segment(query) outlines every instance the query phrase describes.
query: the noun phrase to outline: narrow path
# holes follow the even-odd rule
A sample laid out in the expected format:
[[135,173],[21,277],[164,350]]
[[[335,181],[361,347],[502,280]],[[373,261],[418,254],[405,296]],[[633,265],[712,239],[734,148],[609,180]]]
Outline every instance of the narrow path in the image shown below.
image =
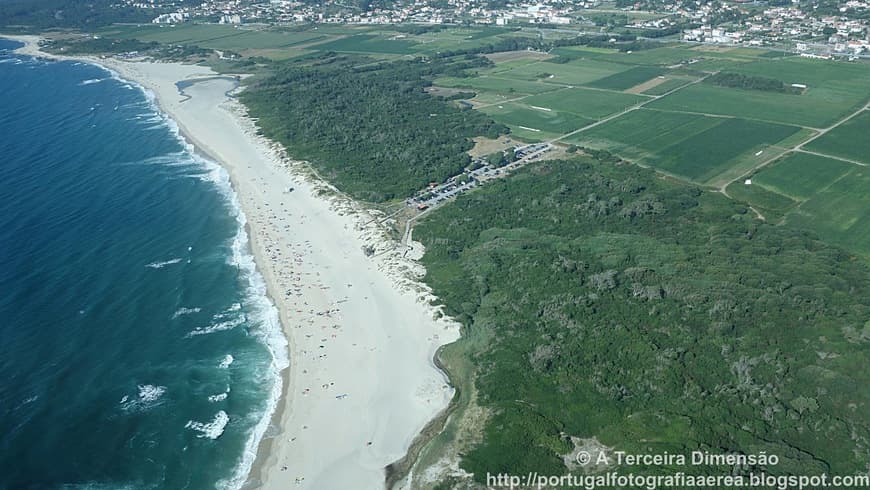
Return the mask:
[[714,118],[735,119],[739,119],[762,122],[766,123],[792,126],[815,131],[822,131],[822,129],[793,123],[785,123],[781,121],[770,120],[748,117],[723,114],[718,114],[701,112],[678,110],[654,108],[647,108],[647,110],[652,111],[668,113],[675,113],[696,115]]
[[868,166],[868,164],[860,161],[845,158],[831,155],[808,150],[800,149],[795,149],[791,151],[814,155],[827,158],[841,161],[861,166]]

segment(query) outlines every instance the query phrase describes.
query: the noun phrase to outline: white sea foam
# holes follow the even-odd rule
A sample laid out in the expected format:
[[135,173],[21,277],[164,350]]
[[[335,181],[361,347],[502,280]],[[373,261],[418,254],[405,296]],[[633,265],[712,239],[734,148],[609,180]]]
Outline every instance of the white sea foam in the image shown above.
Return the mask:
[[79,86],[83,86],[98,83],[103,81],[105,79],[89,79],[83,81],[78,84]]
[[219,393],[221,394],[212,395],[207,398],[211,402],[217,402],[225,400],[228,396],[228,393]]
[[154,401],[158,399],[164,394],[166,390],[166,386],[158,386],[147,384],[145,385],[138,385],[139,395],[138,397],[140,401],[145,402],[150,402]]
[[11,410],[15,411],[29,404],[34,402],[39,399],[39,395],[34,395],[29,397],[22,401],[16,406]]
[[235,360],[233,356],[229,354],[227,354],[222,360],[219,365],[219,367],[225,369],[229,367],[234,361]]
[[175,319],[181,316],[190,314],[199,313],[202,309],[198,307],[190,308],[181,307],[173,314],[172,318]]
[[[261,414],[251,414],[258,417],[258,421],[250,431],[239,463],[232,475],[228,479],[218,482],[217,487],[229,490],[241,488],[247,478],[257,453],[257,449],[275,411],[282,392],[280,372],[289,366],[286,338],[282,332],[278,311],[267,295],[265,282],[257,269],[249,248],[249,240],[245,230],[246,218],[240,207],[237,196],[231,185],[229,175],[220,165],[196,154],[195,148],[182,137],[177,124],[158,109],[154,93],[140,85],[124,80],[115,71],[106,69],[110,74],[128,87],[140,90],[145,96],[149,105],[164,118],[167,126],[184,146],[191,160],[208,170],[206,174],[198,176],[201,180],[212,183],[225,198],[237,220],[237,233],[233,240],[231,263],[237,267],[247,281],[245,298],[248,322],[255,327],[251,331],[267,348],[271,357],[270,371],[261,374],[267,377],[270,387],[265,409]],[[212,433],[220,435],[229,418],[222,410],[212,423]],[[230,307],[229,314],[241,310],[241,304],[237,303]],[[228,366],[232,361],[232,356],[227,356],[221,364]],[[189,424],[198,424],[192,420]],[[188,428],[200,427],[192,425]]]
[[193,330],[186,335],[186,338],[188,338],[196,336],[209,334],[222,331],[230,330],[240,325],[244,324],[246,320],[244,316],[237,318],[212,324],[206,327],[200,327]]
[[126,411],[142,410],[151,408],[162,403],[162,398],[166,391],[166,386],[148,384],[138,385],[138,393],[136,399],[132,399],[126,394],[119,402],[122,408]]
[[228,396],[231,390],[229,386],[227,386],[226,390],[223,392],[218,394],[212,395],[208,397],[208,400],[213,403],[225,400]]
[[[287,350],[287,340],[282,331],[278,311],[267,294],[265,281],[258,271],[249,247],[249,240],[245,230],[246,218],[239,206],[236,194],[231,190],[227,173],[221,169],[225,184],[230,191],[227,195],[233,207],[237,212],[238,231],[232,245],[233,254],[231,260],[244,274],[248,281],[246,292],[250,321],[259,327],[252,329],[252,333],[268,348],[272,359],[270,372],[264,374],[269,377],[271,386],[265,409],[248,436],[239,465],[230,477],[217,483],[217,487],[224,489],[239,489],[245,483],[257,454],[258,447],[269,425],[271,418],[277,407],[282,391],[280,372],[289,366],[289,358]],[[236,310],[241,309],[241,304],[234,304],[232,308]]]
[[222,410],[217,413],[212,421],[207,423],[198,422],[192,420],[188,421],[185,427],[199,432],[201,433],[197,437],[203,438],[216,439],[222,434],[229,420],[227,413]]
[[180,258],[174,258],[169,260],[163,261],[154,262],[146,265],[146,267],[150,268],[159,269],[169,265],[180,263],[183,260]]

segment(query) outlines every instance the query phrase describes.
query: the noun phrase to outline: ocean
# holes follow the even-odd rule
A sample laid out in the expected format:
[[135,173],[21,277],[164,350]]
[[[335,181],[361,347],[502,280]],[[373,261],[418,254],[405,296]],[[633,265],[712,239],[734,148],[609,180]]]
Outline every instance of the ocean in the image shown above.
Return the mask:
[[0,39],[0,404],[0,489],[170,488],[175,489],[238,488],[243,484],[280,393],[280,372],[286,365],[286,346],[276,310],[266,296],[264,283],[249,252],[243,217],[224,169],[197,155],[180,136],[174,123],[158,111],[150,94],[99,67],[83,63],[49,61],[12,54],[18,43]]

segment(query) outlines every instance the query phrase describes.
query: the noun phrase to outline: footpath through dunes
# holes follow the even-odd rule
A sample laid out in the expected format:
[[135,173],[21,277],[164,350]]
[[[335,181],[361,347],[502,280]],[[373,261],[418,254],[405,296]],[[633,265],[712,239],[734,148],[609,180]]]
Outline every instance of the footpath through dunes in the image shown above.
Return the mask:
[[[372,219],[349,200],[324,197],[326,186],[305,176],[304,165],[284,159],[271,143],[256,135],[255,124],[245,117],[243,107],[226,93],[234,88],[234,81],[216,77],[208,68],[170,63],[99,61],[153,91],[162,109],[176,121],[184,135],[202,151],[226,167],[245,213],[254,255],[279,310],[290,346],[291,368],[285,375],[285,394],[259,451],[250,482],[265,488],[377,488],[384,485],[384,467],[403,456],[424,425],[446,406],[453,392],[432,362],[436,348],[459,337],[457,328],[450,322],[433,320],[435,312],[424,302],[430,295],[399,272],[412,273],[416,264],[401,261],[398,251],[367,259],[362,250],[365,244],[385,249],[379,230],[361,225]],[[184,98],[179,94],[176,83],[185,79]]]

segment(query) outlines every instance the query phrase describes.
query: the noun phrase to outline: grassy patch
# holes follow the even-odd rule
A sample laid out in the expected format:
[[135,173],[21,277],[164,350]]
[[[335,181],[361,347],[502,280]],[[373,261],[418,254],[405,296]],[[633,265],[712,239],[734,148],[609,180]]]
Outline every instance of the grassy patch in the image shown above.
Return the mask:
[[795,95],[720,87],[707,84],[697,84],[650,104],[654,108],[677,110],[727,115],[821,128],[827,127],[864,104],[870,95],[870,87],[865,83],[870,75],[870,68],[862,64],[832,63],[790,58],[743,64],[729,69],[737,73],[780,79],[787,84],[798,83],[808,85],[807,90],[801,95]]
[[[507,71],[500,71],[498,76],[521,80],[541,80],[546,82],[567,85],[579,85],[614,74],[627,69],[624,65],[602,61],[592,60],[575,60],[568,63],[560,64],[543,61],[514,68]],[[541,77],[542,74],[554,75],[551,77]]]
[[817,139],[806,145],[806,149],[854,160],[870,163],[870,111],[865,111]]
[[313,46],[310,48],[322,51],[350,52],[361,53],[384,54],[399,54],[401,55],[414,53],[416,44],[405,39],[394,36],[386,36],[371,34],[359,34]]
[[508,79],[492,76],[480,76],[463,78],[447,77],[436,79],[435,83],[440,86],[451,87],[461,87],[485,91],[494,92],[500,94],[518,96],[522,94],[537,94],[559,89],[558,85],[544,83],[540,82]]
[[650,79],[663,74],[665,70],[661,68],[652,66],[640,66],[600,79],[588,84],[587,86],[605,89],[618,90],[624,90],[633,87]]
[[853,164],[804,153],[791,153],[786,157],[762,169],[752,177],[753,185],[759,185],[795,200],[803,201],[810,198],[820,190],[832,183],[854,168]]
[[784,216],[784,214],[796,206],[798,202],[778,193],[756,184],[747,185],[742,181],[734,181],[726,189],[727,194],[734,199],[748,203],[758,209],[763,215],[767,221],[775,222]]
[[642,92],[643,94],[656,96],[664,94],[680,87],[692,81],[694,79],[679,77],[669,77],[663,82],[653,87]]
[[644,97],[630,94],[606,92],[582,88],[572,88],[549,93],[538,95],[523,100],[525,104],[571,112],[592,119],[598,119],[625,109],[646,99]]
[[[523,136],[539,139],[546,137],[550,138],[573,131],[589,124],[594,121],[571,112],[556,110],[545,110],[533,107],[526,103],[529,99],[523,101],[487,107],[481,110],[489,115],[495,120],[511,127],[512,131]],[[540,131],[532,131],[536,129]]]
[[717,176],[724,174],[736,176],[770,156],[754,154],[797,132],[798,127],[731,118],[717,118],[691,114],[662,112],[640,109],[569,138],[567,142],[614,151],[627,158],[700,183],[725,183]]
[[847,174],[819,192],[786,217],[786,223],[803,228],[814,230],[822,239],[842,246],[866,257],[870,255],[870,192],[870,170],[864,167],[856,167]]
[[663,113],[641,109],[626,114],[594,128],[569,138],[565,141],[591,147],[615,151],[631,159],[649,163],[648,158],[655,158],[659,152],[698,133],[721,123],[722,119],[682,113]]
[[727,169],[734,159],[743,154],[755,152],[759,148],[773,144],[798,131],[797,127],[755,121],[735,119],[726,119],[718,125],[695,135],[681,142],[663,149],[660,153],[660,159],[653,165],[668,172],[683,176],[698,182],[706,182]]

